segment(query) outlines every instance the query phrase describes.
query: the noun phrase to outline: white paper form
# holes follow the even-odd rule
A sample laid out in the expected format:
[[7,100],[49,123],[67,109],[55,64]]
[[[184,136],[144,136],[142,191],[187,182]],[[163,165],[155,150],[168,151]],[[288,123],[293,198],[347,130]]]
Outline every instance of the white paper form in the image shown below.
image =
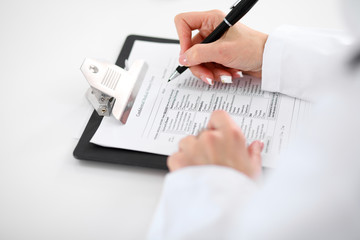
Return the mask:
[[129,60],[130,64],[137,59],[143,59],[148,63],[149,68],[128,119],[126,125],[122,125],[119,121],[111,117],[104,118],[91,142],[102,146],[128,149],[165,155],[169,155],[177,151],[179,141],[185,136],[190,134],[195,135],[206,126],[212,112],[219,109],[227,111],[243,131],[249,143],[255,140],[262,140],[265,145],[263,153],[263,165],[269,167],[276,167],[276,157],[288,144],[295,132],[299,121],[306,116],[309,109],[309,103],[280,94],[261,91],[261,84],[259,79],[247,76],[243,78],[234,80],[232,84],[215,83],[214,86],[210,86],[193,76],[189,69],[176,79],[169,83],[167,81],[169,76],[178,64],[177,57],[180,50],[178,44],[169,44],[139,41],[135,41]]

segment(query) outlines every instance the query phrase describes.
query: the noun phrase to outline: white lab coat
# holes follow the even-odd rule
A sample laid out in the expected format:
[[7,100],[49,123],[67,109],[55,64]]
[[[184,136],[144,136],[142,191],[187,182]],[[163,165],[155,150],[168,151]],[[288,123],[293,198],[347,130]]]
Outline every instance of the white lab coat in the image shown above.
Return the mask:
[[350,70],[347,63],[358,45],[343,32],[324,30],[316,30],[285,26],[280,28],[270,35],[265,48],[262,85],[263,90],[280,92],[295,97],[311,100],[315,103],[311,121],[304,126],[298,138],[281,157],[278,167],[265,175],[263,183],[255,183],[241,173],[229,168],[217,166],[202,166],[188,167],[171,173],[166,176],[162,195],[148,235],[148,239],[257,239],[277,240],[286,239],[360,239],[360,77],[359,70]]

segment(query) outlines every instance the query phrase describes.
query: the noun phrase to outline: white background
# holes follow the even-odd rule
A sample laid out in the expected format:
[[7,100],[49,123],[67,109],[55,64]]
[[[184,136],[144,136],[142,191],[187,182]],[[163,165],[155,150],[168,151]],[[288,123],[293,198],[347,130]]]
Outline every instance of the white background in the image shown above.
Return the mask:
[[[217,8],[227,12],[234,0],[217,1],[213,0],[66,0],[59,1],[39,0],[32,1],[18,0],[0,0],[0,192],[0,239],[144,239],[160,195],[165,172],[161,171],[92,162],[80,161],[73,158],[72,152],[77,143],[76,137],[81,133],[90,113],[84,94],[88,86],[79,69],[84,57],[90,57],[115,62],[126,36],[130,34],[135,34],[171,38],[177,38],[173,20],[174,16],[179,12],[208,10]],[[260,0],[258,4],[242,21],[249,26],[268,33],[281,24],[289,24],[313,27],[342,28],[341,12],[337,0]]]

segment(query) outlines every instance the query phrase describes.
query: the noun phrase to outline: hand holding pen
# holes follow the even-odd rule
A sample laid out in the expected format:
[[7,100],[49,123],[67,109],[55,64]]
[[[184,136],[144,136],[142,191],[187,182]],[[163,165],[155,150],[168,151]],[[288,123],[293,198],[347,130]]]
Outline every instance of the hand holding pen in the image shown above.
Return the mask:
[[[262,57],[265,43],[267,39],[267,35],[251,29],[242,24],[238,23],[231,27],[223,20],[228,18],[221,11],[214,11],[204,12],[195,12],[179,14],[175,19],[175,23],[179,37],[181,50],[179,61],[185,67],[179,66],[169,80],[174,79],[189,67],[193,74],[205,82],[212,85],[216,81],[221,81],[224,83],[231,83],[233,78],[240,77],[242,71],[260,77],[261,75]],[[191,34],[193,30],[199,30],[199,32],[193,39]],[[215,34],[220,27],[225,34]],[[216,39],[215,41],[209,41],[209,37]],[[229,18],[233,21],[238,22],[233,18]],[[216,35],[218,37],[210,37]],[[209,43],[202,44],[207,41]],[[256,3],[256,0],[251,1]]]

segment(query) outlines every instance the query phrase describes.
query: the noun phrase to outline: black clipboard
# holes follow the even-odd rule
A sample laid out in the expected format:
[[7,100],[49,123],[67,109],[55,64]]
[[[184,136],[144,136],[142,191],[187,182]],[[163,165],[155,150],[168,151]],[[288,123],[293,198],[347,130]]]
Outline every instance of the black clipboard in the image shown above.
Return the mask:
[[[168,170],[166,163],[167,156],[123,149],[103,147],[92,143],[90,141],[98,128],[103,118],[94,111],[91,116],[83,133],[78,143],[73,152],[74,158],[81,160],[85,160],[115,163],[126,165],[152,168]],[[143,41],[165,43],[170,43],[179,44],[178,40],[151,37],[135,35],[129,35],[126,39],[116,63],[120,67],[124,68],[126,59],[128,59],[135,41]]]

